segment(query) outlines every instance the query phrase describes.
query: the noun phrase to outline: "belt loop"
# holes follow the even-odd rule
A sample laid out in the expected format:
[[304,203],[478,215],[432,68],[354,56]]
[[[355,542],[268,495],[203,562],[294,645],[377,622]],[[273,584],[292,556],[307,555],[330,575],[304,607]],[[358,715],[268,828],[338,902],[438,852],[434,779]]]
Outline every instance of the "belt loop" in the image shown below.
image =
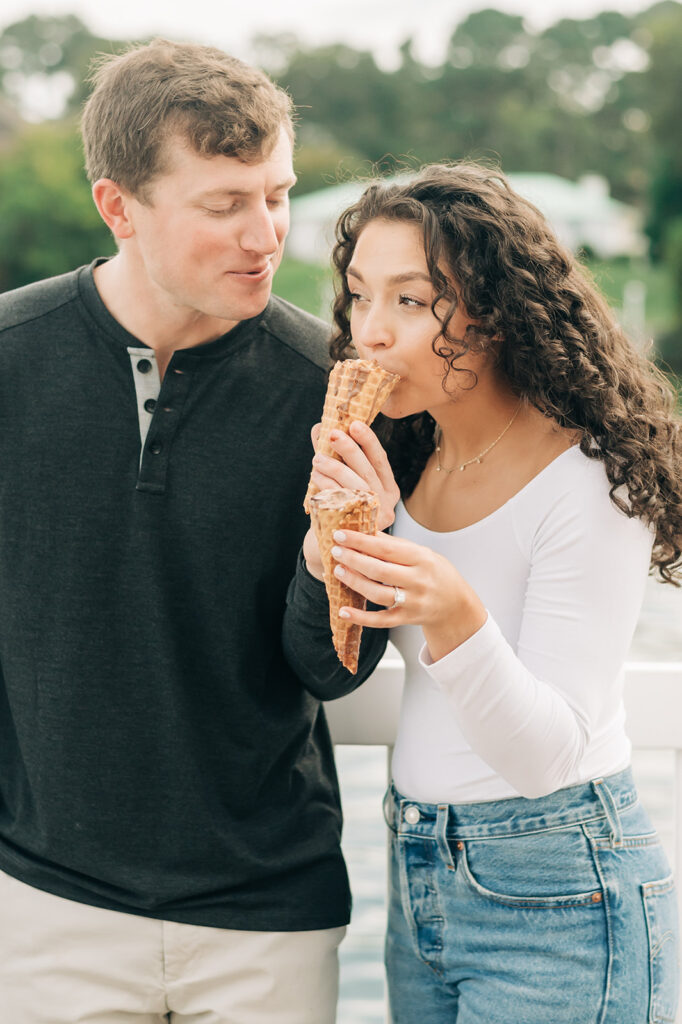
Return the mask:
[[614,847],[622,844],[623,836],[619,813],[612,795],[603,778],[593,780],[592,785],[595,793],[599,799],[605,812],[608,821],[611,827],[610,840],[611,846]]
[[455,866],[451,852],[447,840],[447,829],[449,809],[449,804],[438,805],[436,824],[436,837],[438,846],[442,857],[446,865],[449,870],[455,870]]

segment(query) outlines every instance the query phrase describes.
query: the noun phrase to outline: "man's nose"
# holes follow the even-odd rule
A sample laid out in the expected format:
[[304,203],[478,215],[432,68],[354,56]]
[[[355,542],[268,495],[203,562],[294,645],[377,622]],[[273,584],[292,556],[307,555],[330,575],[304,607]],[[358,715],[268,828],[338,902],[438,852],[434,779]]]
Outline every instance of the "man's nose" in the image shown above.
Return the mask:
[[272,211],[264,204],[263,207],[252,211],[249,215],[240,239],[241,247],[245,250],[264,255],[272,255],[279,249],[280,239],[276,230]]

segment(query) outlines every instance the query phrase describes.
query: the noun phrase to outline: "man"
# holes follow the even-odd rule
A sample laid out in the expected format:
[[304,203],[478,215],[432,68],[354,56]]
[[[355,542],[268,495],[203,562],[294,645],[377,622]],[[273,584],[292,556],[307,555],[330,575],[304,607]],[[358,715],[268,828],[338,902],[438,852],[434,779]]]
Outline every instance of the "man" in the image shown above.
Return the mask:
[[82,121],[86,160],[96,206],[117,241],[116,256],[0,297],[0,1024],[145,1024],[158,1021],[251,1024],[329,1024],[335,1017],[338,945],[349,916],[348,882],[340,848],[339,796],[327,726],[317,698],[339,696],[371,672],[383,646],[369,635],[355,680],[331,660],[326,680],[309,693],[285,661],[281,633],[288,585],[294,624],[309,608],[324,629],[324,587],[296,560],[307,523],[300,506],[310,468],[310,429],[323,407],[327,327],[269,293],[288,229],[288,192],[293,184],[291,101],[260,72],[212,48],[158,41],[101,62]]

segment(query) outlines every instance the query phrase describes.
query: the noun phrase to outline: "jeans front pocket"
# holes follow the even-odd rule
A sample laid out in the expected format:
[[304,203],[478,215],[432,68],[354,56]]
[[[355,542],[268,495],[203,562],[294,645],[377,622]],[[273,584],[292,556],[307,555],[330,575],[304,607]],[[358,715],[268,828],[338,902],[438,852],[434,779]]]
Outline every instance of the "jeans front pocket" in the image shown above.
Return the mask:
[[673,1024],[676,1014],[678,991],[678,927],[675,886],[671,875],[662,880],[646,883],[641,886],[649,943],[650,988],[649,1024]]
[[510,906],[545,909],[599,904],[602,900],[601,884],[595,868],[588,841],[582,827],[514,835],[505,838],[468,841],[458,845],[455,853],[470,884],[479,894],[495,902]]

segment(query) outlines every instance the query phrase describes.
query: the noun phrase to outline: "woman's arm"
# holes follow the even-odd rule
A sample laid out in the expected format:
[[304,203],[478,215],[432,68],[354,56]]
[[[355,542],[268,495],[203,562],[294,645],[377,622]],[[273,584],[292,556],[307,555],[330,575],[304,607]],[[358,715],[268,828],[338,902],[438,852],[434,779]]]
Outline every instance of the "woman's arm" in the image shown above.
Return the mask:
[[[438,642],[432,650],[428,624],[422,625],[426,642],[421,654],[422,665],[445,692],[465,738],[475,752],[524,796],[536,798],[571,782],[589,739],[608,725],[620,704],[619,678],[641,605],[651,550],[652,536],[640,520],[627,518],[611,503],[601,465],[588,466],[583,487],[574,488],[570,480],[531,534],[524,536],[524,523],[517,526],[518,541],[530,563],[519,638],[514,651],[491,616],[462,627],[463,639],[457,642],[459,616],[482,610],[466,581],[456,586],[456,569],[440,568],[439,556],[419,546],[392,538],[391,561],[381,557],[374,539],[365,542],[350,534],[343,562],[351,574],[361,567],[372,582],[351,584],[377,601],[380,586],[401,586],[406,592],[406,605],[391,612],[348,614],[352,620],[384,625],[387,615],[397,624],[421,622],[430,614],[438,625]],[[453,621],[448,651],[444,654],[440,638],[448,636],[447,618]],[[380,568],[361,558],[385,562]]]

